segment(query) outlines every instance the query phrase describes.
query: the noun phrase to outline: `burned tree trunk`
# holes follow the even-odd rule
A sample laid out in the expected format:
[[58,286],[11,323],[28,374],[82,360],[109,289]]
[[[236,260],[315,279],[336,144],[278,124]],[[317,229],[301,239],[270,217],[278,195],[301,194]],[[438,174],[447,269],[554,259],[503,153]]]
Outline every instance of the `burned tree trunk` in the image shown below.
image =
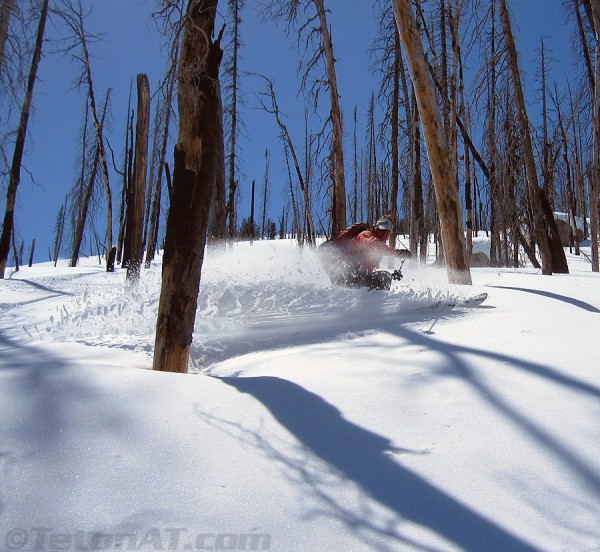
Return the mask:
[[130,256],[127,268],[127,280],[138,280],[143,256],[143,245],[142,241],[144,209],[144,200],[146,184],[148,153],[150,106],[150,94],[148,78],[145,74],[137,74],[137,89],[138,95],[135,148],[133,189],[130,197],[131,201],[128,205],[127,212],[128,229],[130,233],[128,239],[130,246]]
[[471,276],[467,262],[464,236],[461,221],[462,214],[456,183],[456,176],[453,170],[446,138],[436,100],[434,85],[429,72],[413,13],[410,0],[392,0],[398,29],[407,60],[423,128],[432,178],[435,190],[449,280],[452,283],[471,284]]
[[44,0],[38,25],[36,41],[28,78],[26,92],[21,111],[19,126],[17,132],[7,191],[6,209],[0,236],[0,280],[4,277],[14,225],[14,213],[17,189],[20,182],[21,166],[33,94],[39,63],[41,56],[49,0]]
[[183,33],[178,72],[179,76],[178,101],[179,121],[178,138],[174,150],[174,169],[170,208],[167,223],[162,273],[162,285],[159,303],[153,365],[154,370],[177,372],[187,372],[189,353],[192,338],[207,231],[210,203],[213,195],[222,145],[222,127],[219,82],[219,69],[222,56],[220,45],[221,34],[216,40],[212,39],[217,5],[217,0],[190,0],[183,24]]

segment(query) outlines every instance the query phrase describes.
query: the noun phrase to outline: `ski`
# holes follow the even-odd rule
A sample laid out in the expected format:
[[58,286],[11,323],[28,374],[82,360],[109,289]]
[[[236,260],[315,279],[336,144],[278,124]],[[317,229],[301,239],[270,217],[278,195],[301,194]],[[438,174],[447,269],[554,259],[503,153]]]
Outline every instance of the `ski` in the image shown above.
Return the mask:
[[488,295],[487,293],[482,293],[464,298],[460,298],[460,297],[444,299],[437,301],[430,306],[430,308],[439,308],[470,307],[479,306],[487,299]]

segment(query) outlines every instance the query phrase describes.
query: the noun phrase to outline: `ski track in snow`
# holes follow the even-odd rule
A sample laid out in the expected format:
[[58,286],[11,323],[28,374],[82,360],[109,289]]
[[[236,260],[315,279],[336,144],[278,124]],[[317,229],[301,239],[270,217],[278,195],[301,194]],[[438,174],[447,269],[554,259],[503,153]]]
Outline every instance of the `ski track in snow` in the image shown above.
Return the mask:
[[[468,294],[464,289],[452,288],[446,282],[445,270],[414,270],[408,263],[403,270],[405,277],[401,282],[394,282],[391,292],[339,288],[331,285],[314,251],[297,247],[295,243],[287,241],[279,243],[258,242],[252,247],[237,247],[225,252],[209,251],[204,260],[191,355],[192,365],[206,367],[225,358],[248,352],[257,340],[268,347],[268,341],[294,334],[294,321],[313,317],[315,329],[343,332],[346,326],[368,330],[355,322],[365,319],[364,315],[393,317],[400,322],[410,322],[412,314],[438,302],[462,298]],[[19,279],[19,272],[6,281],[8,291],[24,294],[17,306],[27,307],[27,290],[45,291],[46,317],[36,320],[23,320],[22,326],[31,340],[70,342],[121,348],[152,354],[160,290],[160,261],[147,270],[143,270],[141,280],[135,286],[126,281],[126,272],[123,268],[114,273],[106,273],[102,266],[91,267],[75,281],[67,267],[57,268],[57,276]],[[424,313],[425,318],[438,318],[440,314],[437,308],[435,313]],[[0,312],[5,309],[0,298]]]

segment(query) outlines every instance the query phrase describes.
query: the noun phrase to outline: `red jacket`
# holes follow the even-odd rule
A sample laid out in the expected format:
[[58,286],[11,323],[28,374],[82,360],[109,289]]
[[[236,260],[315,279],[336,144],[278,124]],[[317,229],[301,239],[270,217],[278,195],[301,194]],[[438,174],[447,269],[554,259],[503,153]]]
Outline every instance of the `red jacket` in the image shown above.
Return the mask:
[[379,239],[373,234],[372,230],[365,230],[349,242],[348,247],[349,252],[361,269],[371,272],[375,270],[383,256],[397,256],[395,249],[391,248],[383,241]]

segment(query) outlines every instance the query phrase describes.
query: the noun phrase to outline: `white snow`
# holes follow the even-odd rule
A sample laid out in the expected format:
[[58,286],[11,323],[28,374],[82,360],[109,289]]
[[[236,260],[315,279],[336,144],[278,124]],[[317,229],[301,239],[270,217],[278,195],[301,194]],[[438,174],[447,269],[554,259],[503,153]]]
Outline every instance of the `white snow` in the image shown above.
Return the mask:
[[[600,551],[600,275],[591,273],[589,261],[569,255],[571,275],[543,276],[533,269],[474,269],[472,287],[449,286],[443,269],[404,266],[405,278],[388,293],[332,288],[313,253],[286,240],[237,245],[226,251],[208,253],[205,260],[191,358],[192,374],[178,375],[150,371],[161,270],[157,262],[133,289],[126,283],[124,269],[110,275],[91,258],[76,269],[45,264],[22,268],[0,283],[0,550],[272,550],[277,552],[420,551]],[[490,296],[479,308],[427,309],[430,301],[484,292]]]

